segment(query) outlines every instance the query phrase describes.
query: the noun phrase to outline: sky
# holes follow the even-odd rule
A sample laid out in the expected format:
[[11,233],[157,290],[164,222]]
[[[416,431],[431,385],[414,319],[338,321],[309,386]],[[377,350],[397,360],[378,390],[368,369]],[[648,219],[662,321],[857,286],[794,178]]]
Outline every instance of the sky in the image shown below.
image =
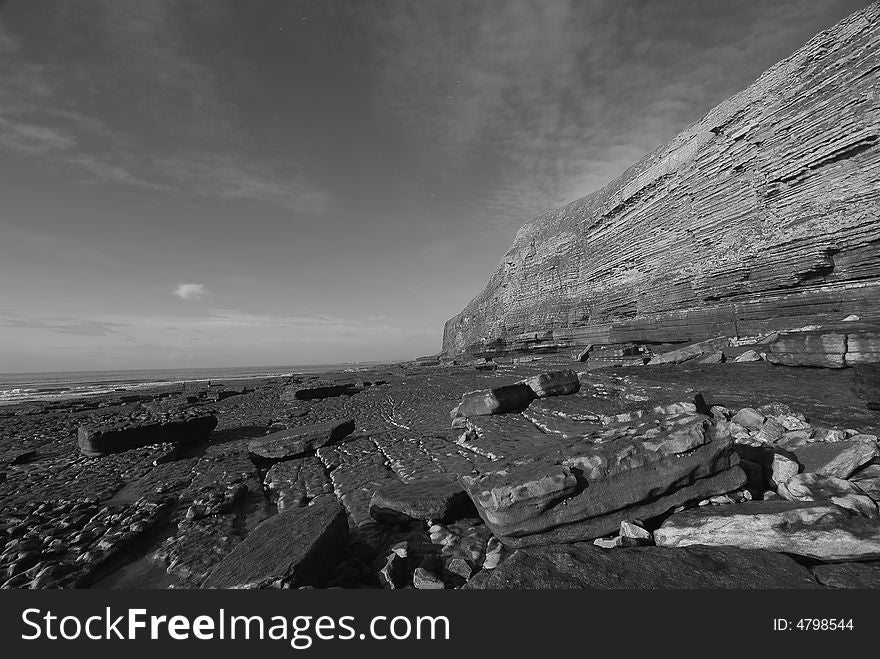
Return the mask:
[[522,224],[538,214],[598,189],[826,28],[868,3],[843,0],[314,0],[0,0],[0,372],[313,364],[410,359],[440,351],[444,323],[481,290]]

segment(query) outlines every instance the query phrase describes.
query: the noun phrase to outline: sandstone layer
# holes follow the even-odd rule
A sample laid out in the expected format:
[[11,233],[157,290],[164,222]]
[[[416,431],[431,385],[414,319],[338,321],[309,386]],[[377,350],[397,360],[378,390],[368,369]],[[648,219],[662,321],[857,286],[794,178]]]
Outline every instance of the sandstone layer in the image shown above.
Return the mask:
[[745,90],[725,101],[673,139],[653,151],[599,191],[539,216],[523,226],[482,292],[445,325],[444,352],[489,355],[512,350],[550,351],[565,347],[627,343],[693,342],[716,336],[754,336],[774,330],[796,328],[853,314],[871,318],[880,312],[880,16],[880,5],[874,3],[813,38],[794,54],[772,67]]

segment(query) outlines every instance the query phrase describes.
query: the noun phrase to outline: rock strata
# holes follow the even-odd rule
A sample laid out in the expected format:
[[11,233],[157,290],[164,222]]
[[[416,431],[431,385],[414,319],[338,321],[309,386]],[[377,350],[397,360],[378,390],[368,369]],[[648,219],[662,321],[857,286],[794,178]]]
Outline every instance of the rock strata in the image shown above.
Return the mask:
[[716,336],[757,336],[856,315],[863,319],[880,316],[880,244],[876,239],[880,152],[880,98],[876,90],[880,48],[880,5],[873,3],[820,34],[758,78],[751,86],[720,104],[673,139],[648,154],[605,187],[566,206],[546,212],[522,227],[481,293],[445,325],[443,348],[447,354],[529,351],[546,346],[568,350],[587,345],[696,342]]

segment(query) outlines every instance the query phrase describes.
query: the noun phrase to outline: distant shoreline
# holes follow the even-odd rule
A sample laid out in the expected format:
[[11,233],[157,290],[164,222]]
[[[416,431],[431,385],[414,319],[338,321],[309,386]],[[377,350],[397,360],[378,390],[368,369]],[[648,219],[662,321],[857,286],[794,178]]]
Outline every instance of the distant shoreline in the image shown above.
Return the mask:
[[109,371],[85,371],[18,373],[0,373],[0,406],[33,402],[50,402],[126,392],[141,392],[152,388],[177,386],[189,383],[245,381],[249,380],[286,377],[307,373],[312,374],[339,372],[358,372],[365,369],[381,366],[385,362],[354,362],[356,363],[269,366],[265,367],[230,367],[179,369],[140,369]]

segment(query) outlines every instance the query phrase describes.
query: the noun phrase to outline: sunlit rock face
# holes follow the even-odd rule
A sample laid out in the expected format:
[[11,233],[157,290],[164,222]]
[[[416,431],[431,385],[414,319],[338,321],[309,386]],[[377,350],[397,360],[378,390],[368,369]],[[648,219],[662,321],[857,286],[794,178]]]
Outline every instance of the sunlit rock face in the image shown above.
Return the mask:
[[607,186],[566,206],[545,213],[523,226],[482,292],[445,325],[444,351],[483,354],[520,348],[552,348],[608,343],[694,341],[717,335],[747,336],[855,315],[872,318],[880,313],[880,6],[876,2],[815,37],[793,55],[772,67],[748,88],[717,106],[685,131],[640,160]]

